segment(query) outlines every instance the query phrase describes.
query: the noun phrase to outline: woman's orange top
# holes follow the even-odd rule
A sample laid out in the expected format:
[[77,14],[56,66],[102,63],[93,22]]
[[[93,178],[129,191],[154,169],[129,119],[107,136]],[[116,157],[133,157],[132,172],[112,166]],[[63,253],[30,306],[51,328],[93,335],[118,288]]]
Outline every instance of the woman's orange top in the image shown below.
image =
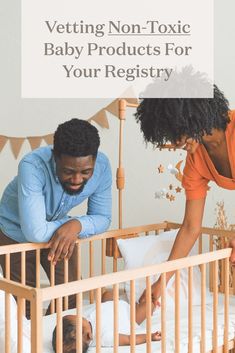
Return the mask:
[[185,190],[187,200],[200,199],[206,197],[207,192],[208,188],[208,182],[213,181],[219,186],[225,189],[235,190],[235,110],[229,113],[230,122],[227,126],[225,133],[228,153],[231,170],[233,178],[231,179],[223,176],[218,173],[204,146],[201,144],[199,145],[194,154],[187,154],[186,162],[183,174],[183,179],[182,184]]

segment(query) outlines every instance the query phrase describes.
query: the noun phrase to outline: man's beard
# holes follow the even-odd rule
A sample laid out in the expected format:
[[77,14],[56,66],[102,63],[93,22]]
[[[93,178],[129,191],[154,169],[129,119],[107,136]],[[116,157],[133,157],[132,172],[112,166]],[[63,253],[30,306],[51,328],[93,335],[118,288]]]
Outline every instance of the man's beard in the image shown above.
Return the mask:
[[88,181],[84,181],[81,185],[79,189],[77,190],[73,190],[70,188],[68,187],[72,184],[65,182],[61,183],[61,185],[63,189],[67,194],[72,196],[79,195],[83,190],[87,182]]

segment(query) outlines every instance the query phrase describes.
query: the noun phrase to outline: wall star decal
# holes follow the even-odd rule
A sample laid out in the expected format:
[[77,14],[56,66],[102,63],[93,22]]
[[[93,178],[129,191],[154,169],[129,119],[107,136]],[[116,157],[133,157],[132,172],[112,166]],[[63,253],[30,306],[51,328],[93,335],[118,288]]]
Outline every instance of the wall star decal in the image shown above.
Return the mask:
[[164,172],[164,166],[160,164],[158,168],[157,167],[159,174]]
[[180,193],[182,191],[182,187],[181,189],[179,186],[175,188],[176,193]]

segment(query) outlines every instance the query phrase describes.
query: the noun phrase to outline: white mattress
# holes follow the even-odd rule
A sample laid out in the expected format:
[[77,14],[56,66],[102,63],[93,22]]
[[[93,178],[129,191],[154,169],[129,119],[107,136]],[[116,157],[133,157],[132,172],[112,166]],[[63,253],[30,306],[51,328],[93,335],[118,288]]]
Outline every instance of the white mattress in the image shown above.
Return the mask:
[[[53,352],[51,344],[52,337],[52,333],[55,327],[56,315],[54,314],[43,318],[43,328],[44,340],[43,353],[51,353]],[[187,312],[181,307],[180,334],[180,345],[181,343],[180,352],[183,353],[188,353],[188,333]],[[193,320],[194,342],[194,353],[200,352],[200,316],[201,306],[193,306]],[[213,305],[208,303],[206,306],[206,352],[212,349]],[[174,313],[167,313],[166,334],[167,337],[166,348],[167,353],[174,353]],[[223,315],[223,301],[222,296],[219,296],[218,315],[218,343],[222,345],[223,339],[224,318]],[[235,297],[230,297],[229,324],[229,339],[233,339],[235,336]],[[152,319],[152,331],[160,330],[160,311],[157,310]],[[161,352],[161,342],[152,342],[152,350],[155,353]],[[146,352],[146,344],[136,345],[136,352]],[[124,353],[130,352],[130,347],[119,347],[119,352]],[[102,352],[105,353],[113,352],[113,348],[102,348]],[[145,332],[145,323],[143,323],[139,332]],[[83,309],[84,312],[89,310],[90,305],[86,305]],[[95,348],[91,347],[88,353],[95,353]],[[74,313],[74,310],[70,310],[63,314]]]

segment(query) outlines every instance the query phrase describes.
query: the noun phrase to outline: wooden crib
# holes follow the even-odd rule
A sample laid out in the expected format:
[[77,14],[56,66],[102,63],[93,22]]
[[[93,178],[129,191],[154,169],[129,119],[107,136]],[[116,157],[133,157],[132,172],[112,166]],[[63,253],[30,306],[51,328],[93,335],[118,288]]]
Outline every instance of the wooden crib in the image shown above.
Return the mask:
[[[45,248],[45,244],[20,244],[0,247],[0,255],[5,255],[6,267],[6,277],[0,280],[0,290],[5,291],[5,346],[1,352],[10,353],[10,342],[11,338],[10,325],[10,295],[14,295],[17,299],[17,329],[18,333],[17,348],[17,353],[24,353],[23,340],[23,318],[25,307],[25,300],[30,301],[31,311],[31,353],[43,353],[42,337],[43,321],[43,306],[46,301],[51,301],[51,313],[56,313],[57,331],[57,353],[62,353],[62,319],[63,311],[68,309],[68,295],[76,294],[77,304],[77,352],[82,352],[81,338],[82,334],[82,316],[83,300],[88,292],[90,302],[96,302],[97,320],[96,343],[96,352],[101,352],[99,327],[101,298],[102,291],[107,287],[113,287],[114,293],[114,343],[113,352],[118,352],[118,306],[119,290],[124,282],[130,281],[131,297],[130,301],[131,315],[131,352],[135,352],[135,281],[140,278],[146,278],[147,300],[147,319],[146,323],[147,335],[146,352],[151,353],[151,289],[150,276],[157,273],[161,274],[161,325],[162,338],[161,343],[161,352],[166,353],[166,324],[165,315],[166,297],[165,293],[166,285],[166,273],[170,271],[176,271],[175,278],[175,352],[180,353],[180,270],[188,268],[188,353],[194,352],[192,330],[193,321],[192,312],[192,268],[199,264],[201,271],[201,312],[200,353],[206,352],[205,301],[206,274],[209,270],[209,278],[210,288],[213,292],[213,345],[213,349],[209,352],[232,352],[235,347],[235,334],[232,340],[228,338],[229,312],[229,295],[235,295],[235,279],[229,261],[231,249],[227,248],[217,250],[219,242],[222,247],[226,247],[230,238],[234,236],[234,232],[202,227],[202,234],[199,241],[199,255],[164,263],[131,270],[113,272],[112,266],[107,265],[109,258],[106,253],[106,239],[113,239],[114,248],[113,267],[122,269],[122,260],[115,241],[120,238],[126,238],[156,234],[179,227],[179,224],[164,222],[163,223],[129,228],[111,231],[85,239],[78,240],[77,244],[78,256],[77,262],[78,270],[78,276],[77,281],[68,283],[68,263],[65,259],[64,284],[55,285],[54,267],[51,263],[51,277],[50,284],[46,287],[41,287],[40,260],[40,250]],[[36,288],[29,287],[25,284],[26,272],[26,251],[36,250]],[[223,293],[224,299],[224,325],[223,344],[218,345],[217,334],[217,313],[218,293]],[[21,283],[16,283],[10,280],[10,260],[11,254],[21,252]],[[82,265],[83,256],[90,257],[85,270]],[[202,254],[202,250],[207,242],[209,252]],[[96,247],[100,249],[99,253],[95,252]],[[99,269],[95,264],[99,263]]]

